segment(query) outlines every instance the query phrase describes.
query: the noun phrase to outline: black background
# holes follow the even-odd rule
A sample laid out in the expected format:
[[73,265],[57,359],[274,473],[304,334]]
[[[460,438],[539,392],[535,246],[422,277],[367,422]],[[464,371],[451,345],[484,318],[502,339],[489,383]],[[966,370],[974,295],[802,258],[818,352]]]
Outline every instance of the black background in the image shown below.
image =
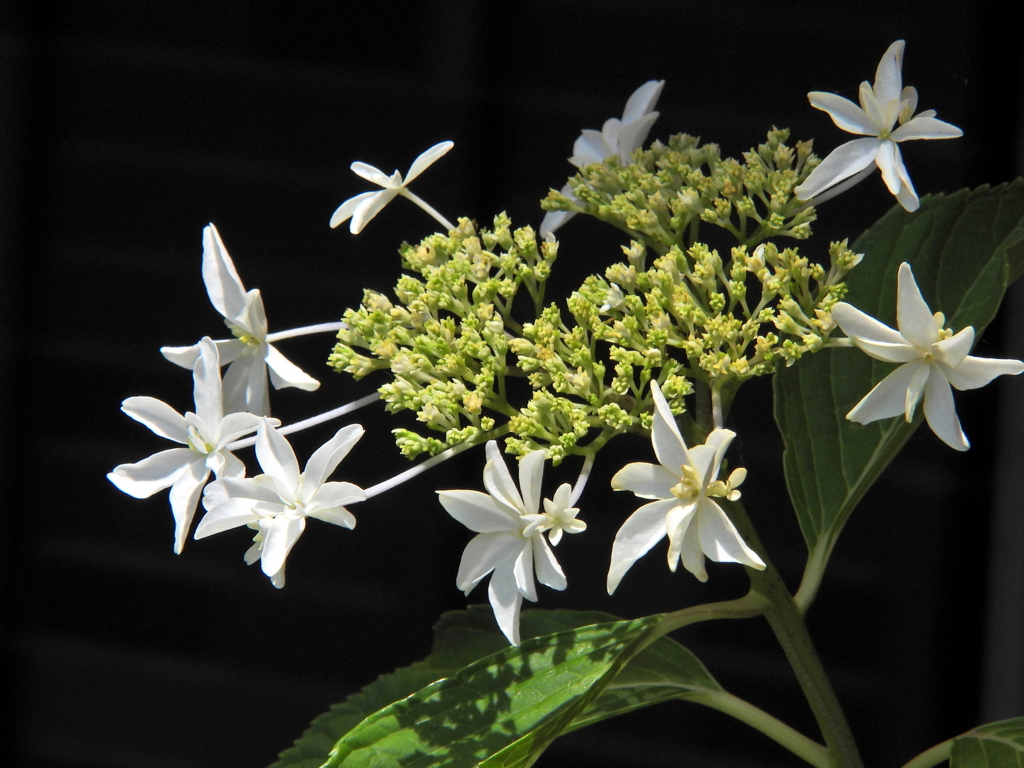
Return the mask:
[[[456,148],[415,182],[415,191],[451,218],[465,214],[484,222],[505,209],[516,225],[540,224],[539,200],[572,170],[566,161],[579,130],[620,114],[627,95],[647,79],[667,79],[652,138],[685,131],[738,153],[761,141],[772,124],[789,125],[796,138],[816,137],[821,154],[848,139],[805,100],[810,89],[853,97],[892,40],[906,38],[905,82],[918,86],[922,107],[966,130],[962,140],[904,144],[904,158],[920,194],[1010,180],[1020,166],[1021,36],[986,3],[794,3],[561,0],[557,2],[316,3],[222,0],[201,3],[20,1],[0,5],[0,395],[5,409],[0,434],[2,692],[14,712],[4,750],[21,765],[92,768],[266,765],[319,713],[378,674],[424,656],[437,615],[466,603],[453,581],[467,533],[438,507],[434,489],[478,486],[482,455],[473,451],[391,494],[352,509],[360,522],[354,532],[312,522],[288,560],[288,586],[280,592],[240,558],[249,544],[245,529],[190,544],[176,558],[166,493],[141,502],[118,493],[103,475],[166,446],[117,410],[124,397],[147,393],[184,410],[191,408],[190,376],[162,359],[157,349],[224,333],[200,280],[201,227],[215,221],[247,287],[261,287],[273,331],[335,319],[369,287],[388,291],[398,274],[397,244],[433,232],[434,222],[405,201],[394,202],[357,237],[326,225],[336,205],[369,187],[347,169],[353,159],[404,172],[417,153],[444,139]],[[978,681],[1003,670],[984,667],[987,586],[996,458],[1012,467],[1016,457],[991,422],[995,398],[1020,396],[1020,381],[957,397],[972,452],[956,455],[923,430],[854,516],[808,621],[870,764],[899,765],[924,748],[1021,702],[1020,695],[997,701]],[[742,594],[745,578],[736,566],[712,566],[708,585],[668,571],[660,554],[641,560],[612,599],[602,589],[611,538],[636,500],[602,490],[627,454],[602,454],[582,506],[591,530],[558,547],[570,584],[565,594],[542,589],[541,607],[593,608],[629,616]],[[716,713],[678,703],[597,726],[559,742],[540,765],[790,765],[788,753]],[[803,545],[782,487],[780,444],[770,416],[770,389],[757,381],[741,391],[732,417],[738,458],[751,471],[744,492],[763,539],[791,585],[802,568]],[[679,635],[727,686],[813,735],[814,724],[766,626],[746,622],[699,626]],[[319,393],[276,392],[274,411],[287,423],[370,391],[322,368],[330,338],[309,337],[281,344],[286,354],[324,382]],[[877,174],[822,211],[814,247],[860,231],[893,203]],[[595,222],[576,219],[565,228],[558,268],[573,275],[564,288],[618,257],[618,244]],[[368,414],[366,438],[341,467],[345,478],[368,486],[404,467],[378,414]],[[990,329],[979,353],[1022,356],[1006,320]],[[325,430],[293,440],[301,459],[331,433]],[[571,479],[571,463],[545,487]]]

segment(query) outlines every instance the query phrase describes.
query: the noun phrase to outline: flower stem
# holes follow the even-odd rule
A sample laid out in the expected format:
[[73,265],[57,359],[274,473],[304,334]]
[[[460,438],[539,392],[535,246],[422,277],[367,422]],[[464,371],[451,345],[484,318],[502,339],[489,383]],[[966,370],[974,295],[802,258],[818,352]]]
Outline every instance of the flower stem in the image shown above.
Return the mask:
[[445,228],[445,233],[449,232],[456,227],[431,206],[419,197],[404,187],[399,190],[399,194],[407,198],[429,214]]
[[762,597],[767,602],[763,612],[791,666],[819,726],[832,759],[831,765],[837,768],[862,768],[863,764],[847,721],[811,639],[800,609],[769,559],[745,510],[740,502],[731,502],[728,506],[729,516],[743,538],[762,558],[767,565],[762,572],[747,568],[751,583],[751,592]]
[[831,761],[828,751],[824,746],[812,740],[758,707],[725,691],[707,691],[685,697],[685,700],[692,701],[717,710],[729,715],[759,731],[811,765],[817,768],[829,768]]
[[337,331],[346,325],[340,321],[336,321],[297,328],[285,331],[271,333],[266,336],[266,342],[271,343],[285,339],[322,332],[332,332]]
[[[324,413],[278,428],[278,433],[286,435],[312,427],[340,417],[366,406],[380,399],[380,395],[376,392]],[[225,448],[230,451],[234,451],[254,445],[257,437],[253,436],[229,443]]]
[[953,743],[953,739],[949,739],[926,750],[905,764],[902,768],[930,768],[942,762],[950,759]]

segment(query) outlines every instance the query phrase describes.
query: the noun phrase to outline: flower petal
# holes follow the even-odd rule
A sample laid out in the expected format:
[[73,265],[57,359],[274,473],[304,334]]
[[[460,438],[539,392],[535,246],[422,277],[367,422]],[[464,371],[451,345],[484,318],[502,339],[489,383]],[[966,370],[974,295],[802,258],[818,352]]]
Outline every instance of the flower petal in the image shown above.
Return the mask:
[[699,525],[689,525],[685,528],[680,549],[680,553],[684,568],[696,577],[700,582],[706,582],[708,578],[705,566],[705,558],[700,546],[699,531]]
[[175,539],[174,550],[176,554],[180,554],[189,531],[200,496],[203,487],[209,477],[210,473],[201,457],[197,457],[186,468],[171,487],[169,496],[173,515],[175,522]]
[[871,357],[888,362],[901,363],[920,358],[923,353],[911,345],[907,341],[899,332],[892,329],[853,306],[844,302],[839,302],[833,307],[832,316],[841,329],[854,344]]
[[627,465],[618,471],[611,480],[611,487],[615,490],[625,490],[630,491],[640,498],[651,499],[665,499],[672,498],[671,490],[680,480],[680,474],[671,472],[663,466],[642,462],[635,462]]
[[202,275],[211,303],[224,318],[233,318],[239,315],[244,308],[245,298],[245,289],[215,226],[211,223],[203,229],[203,254]]
[[638,87],[627,100],[622,117],[622,124],[629,124],[642,118],[653,111],[664,87],[665,80],[657,81],[651,80]]
[[488,459],[484,469],[483,480],[486,489],[496,502],[506,507],[509,514],[518,517],[519,515],[538,511],[536,510],[525,510],[524,503],[499,450],[496,441],[491,440],[485,445],[485,452]]
[[294,452],[287,439],[275,429],[265,419],[261,422],[257,435],[255,450],[258,461],[263,471],[289,488],[294,489],[298,484],[300,472]]
[[306,513],[308,517],[313,517],[338,526],[350,529],[354,529],[356,522],[356,518],[343,506],[332,506]]
[[509,577],[512,577],[511,569],[516,554],[522,549],[523,539],[513,532],[486,532],[475,536],[467,545],[462,555],[456,581],[457,587],[467,594],[486,576],[501,563],[506,563]]
[[913,376],[925,363],[918,361],[906,363],[892,372],[881,381],[847,414],[846,418],[857,423],[866,424],[882,419],[905,414],[906,394]]
[[540,583],[557,590],[564,590],[567,585],[566,577],[550,548],[542,535],[537,535],[532,538],[533,544],[532,551],[537,579]]
[[404,185],[407,185],[437,160],[453,148],[454,144],[452,141],[443,141],[431,147],[422,153],[414,160],[405,177]]
[[884,53],[877,67],[873,87],[874,94],[883,103],[892,100],[900,100],[902,93],[902,77],[901,70],[905,44],[904,40],[896,40]]
[[674,416],[657,382],[652,380],[651,385],[651,392],[655,405],[654,419],[651,434],[652,444],[656,455],[662,466],[678,475],[679,468],[685,464],[690,464],[687,452],[687,447],[680,433]]
[[339,429],[333,437],[314,452],[306,463],[304,471],[304,482],[316,488],[322,485],[365,433],[363,427],[357,424],[352,424]]
[[520,460],[519,472],[520,480],[520,488],[524,505],[523,512],[527,514],[533,514],[538,512],[540,507],[541,489],[546,451],[538,450],[529,453]]
[[[335,508],[367,500],[365,490],[352,483],[346,482],[327,482],[317,488],[308,499],[306,506],[307,514],[311,516],[318,516],[321,509]],[[304,478],[304,485],[309,488],[308,478]]]
[[822,161],[802,184],[795,188],[794,192],[799,199],[810,200],[816,195],[867,168],[874,162],[881,143],[878,138],[864,138],[854,140],[839,146]]
[[188,425],[184,416],[176,411],[168,404],[155,398],[146,396],[137,396],[125,399],[122,404],[121,410],[131,418],[145,425],[158,435],[178,443],[186,444],[188,439]]
[[218,352],[214,343],[209,337],[204,337],[200,342],[200,355],[193,369],[195,413],[201,420],[215,429],[223,417],[222,394],[222,385]]
[[520,642],[519,622],[522,599],[522,594],[517,588],[510,566],[494,572],[489,583],[488,596],[497,624],[510,643],[518,646]]
[[369,221],[373,219],[398,193],[399,187],[382,190],[371,197],[364,200],[358,205],[353,213],[350,225],[350,233],[359,234]]
[[975,389],[986,385],[999,375],[1018,375],[1024,371],[1024,363],[1018,360],[1008,359],[992,359],[967,356],[953,369],[944,371],[949,383],[958,390],[966,390]]
[[[198,540],[218,533],[255,522],[260,519],[259,515],[253,511],[254,500],[242,498],[232,498],[212,506],[200,521],[193,537]],[[204,500],[204,506],[209,496],[208,492]],[[212,484],[207,488],[213,488],[217,484]]]
[[876,164],[881,171],[884,182],[891,193],[895,195],[899,195],[902,183],[897,167],[898,148],[895,142],[887,139],[881,141],[875,159]]
[[518,516],[513,516],[503,507],[499,507],[490,495],[470,490],[438,491],[439,501],[448,513],[456,520],[475,532],[484,533],[507,531],[518,531],[520,528]]
[[697,515],[697,522],[700,545],[703,553],[716,562],[731,562],[743,564],[761,570],[765,568],[765,563],[744,541],[729,518],[715,501],[705,498],[700,503]]
[[956,450],[964,451],[969,448],[969,443],[957,417],[951,388],[948,381],[938,370],[936,365],[936,371],[929,377],[924,395],[924,411],[927,422],[934,433],[945,443]]
[[659,112],[651,112],[630,123],[622,122],[617,143],[617,154],[621,163],[627,165],[632,162],[632,156],[634,152],[642,147],[647,138],[654,123],[659,116]]
[[146,498],[173,485],[194,459],[202,458],[188,448],[175,448],[158,452],[137,463],[117,465],[107,476],[108,480],[123,492],[136,498]]
[[[357,161],[350,164],[350,169],[358,176],[384,188],[390,188],[395,182],[393,174],[391,178],[379,169],[364,162]],[[400,180],[396,183],[400,183]]]
[[891,137],[894,141],[900,142],[921,139],[927,140],[955,138],[963,135],[963,131],[958,127],[922,113],[908,121],[892,132]]
[[625,574],[638,559],[644,555],[656,544],[667,535],[666,516],[671,509],[679,504],[678,499],[672,498],[664,500],[654,501],[640,507],[623,523],[616,535],[612,548],[611,561],[606,584],[608,593],[612,594]]
[[974,343],[975,333],[972,326],[967,326],[955,335],[935,343],[932,347],[932,353],[937,361],[948,368],[956,368],[966,357]]
[[273,519],[270,524],[264,541],[261,559],[261,565],[264,573],[268,576],[273,576],[284,568],[287,556],[305,528],[305,517],[292,518],[282,515]]
[[850,100],[835,94],[824,92],[816,91],[808,93],[808,98],[812,106],[829,114],[836,126],[849,133],[871,136],[876,136],[879,131],[862,108]]
[[918,287],[909,264],[903,261],[898,270],[897,323],[900,333],[907,341],[923,350],[927,349],[940,339],[935,320]]
[[523,544],[516,556],[512,568],[517,588],[524,597],[531,601],[537,601],[536,587],[534,578],[533,557],[533,549],[530,541],[523,539]]

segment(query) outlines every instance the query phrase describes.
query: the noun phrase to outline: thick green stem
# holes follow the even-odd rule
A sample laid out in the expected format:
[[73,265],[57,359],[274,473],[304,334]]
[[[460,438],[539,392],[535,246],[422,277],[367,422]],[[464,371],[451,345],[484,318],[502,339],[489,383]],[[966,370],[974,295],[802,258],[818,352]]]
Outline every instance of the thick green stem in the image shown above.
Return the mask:
[[729,506],[730,517],[745,541],[760,554],[767,567],[762,571],[747,569],[751,582],[751,592],[760,596],[767,603],[763,611],[792,668],[816,719],[832,759],[831,765],[841,768],[862,768],[863,764],[845,716],[812,642],[801,612],[777,571],[771,563],[743,506],[733,501]]
[[831,760],[828,750],[820,744],[810,739],[766,712],[744,700],[724,691],[710,691],[686,697],[690,701],[699,703],[729,715],[759,731],[816,768],[829,768]]

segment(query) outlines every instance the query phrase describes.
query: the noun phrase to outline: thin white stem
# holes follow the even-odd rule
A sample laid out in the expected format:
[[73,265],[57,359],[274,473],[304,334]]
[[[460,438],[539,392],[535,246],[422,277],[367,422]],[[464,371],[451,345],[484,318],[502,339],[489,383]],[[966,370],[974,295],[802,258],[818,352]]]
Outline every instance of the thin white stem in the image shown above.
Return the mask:
[[266,342],[271,343],[290,338],[324,332],[334,332],[346,326],[344,322],[338,321],[302,327],[290,330],[271,333],[266,336]]
[[569,507],[574,507],[582,494],[588,481],[594,462],[594,455],[587,455],[579,476],[572,490],[569,502]]
[[441,224],[445,227],[446,233],[456,227],[431,206],[419,197],[403,186],[398,193],[407,198],[425,211]]
[[[362,398],[319,415],[279,428],[278,433],[283,434],[289,434],[309,428],[348,414],[374,402],[380,399],[379,393],[375,392]],[[236,440],[226,446],[226,450],[233,451],[254,445],[256,441],[256,436]]]
[[720,390],[716,387],[712,387],[711,393],[712,405],[712,412],[713,424],[715,429],[720,429],[724,428],[724,418],[722,406]]
[[476,445],[476,443],[464,442],[446,450],[428,459],[416,466],[402,472],[387,480],[365,489],[367,499],[374,497],[394,488],[426,471],[431,468]]
[[811,205],[816,206],[845,192],[857,184],[869,175],[874,172],[877,166],[872,164],[860,172],[838,184],[827,189],[813,197],[797,210],[793,211],[793,214],[798,213]]

